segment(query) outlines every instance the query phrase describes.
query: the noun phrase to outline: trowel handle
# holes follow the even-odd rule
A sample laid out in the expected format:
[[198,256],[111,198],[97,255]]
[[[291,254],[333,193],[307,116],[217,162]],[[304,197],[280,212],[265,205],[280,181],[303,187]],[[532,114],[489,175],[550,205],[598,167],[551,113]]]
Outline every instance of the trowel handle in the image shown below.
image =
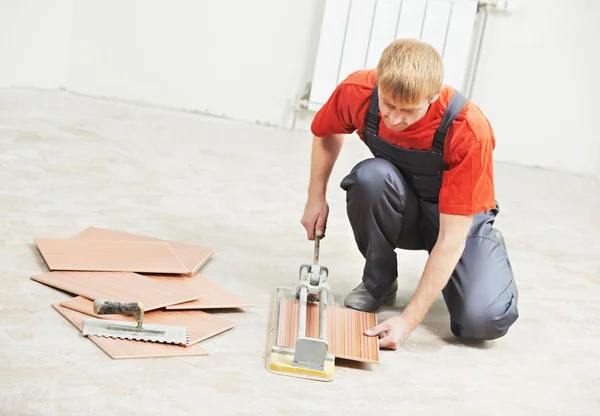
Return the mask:
[[142,303],[136,302],[125,302],[113,301],[101,299],[94,300],[93,307],[94,313],[99,315],[116,314],[121,314],[132,315],[135,319],[139,327],[141,327],[143,320],[144,312]]

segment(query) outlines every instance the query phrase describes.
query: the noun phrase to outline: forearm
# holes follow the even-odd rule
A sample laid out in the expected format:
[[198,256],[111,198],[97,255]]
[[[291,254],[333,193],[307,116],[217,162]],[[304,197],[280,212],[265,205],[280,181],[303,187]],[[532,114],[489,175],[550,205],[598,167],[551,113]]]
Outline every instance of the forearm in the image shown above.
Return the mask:
[[334,165],[340,153],[343,143],[344,135],[334,135],[321,138],[319,137],[313,137],[311,157],[311,166],[309,188],[309,198],[324,198],[326,193],[326,187]]
[[402,316],[409,324],[411,331],[421,323],[433,303],[448,281],[461,256],[465,246],[464,240],[460,241],[446,242],[439,241],[434,247],[426,263],[424,271],[416,290],[411,300],[403,312]]

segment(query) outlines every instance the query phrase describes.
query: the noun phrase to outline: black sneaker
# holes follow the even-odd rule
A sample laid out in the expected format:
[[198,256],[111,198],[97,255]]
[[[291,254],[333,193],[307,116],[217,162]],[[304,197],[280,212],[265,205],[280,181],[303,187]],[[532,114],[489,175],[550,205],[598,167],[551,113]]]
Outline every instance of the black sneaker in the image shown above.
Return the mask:
[[380,308],[383,303],[393,301],[396,297],[398,286],[397,280],[395,280],[386,294],[381,299],[377,299],[372,296],[363,283],[359,285],[350,293],[345,297],[345,306],[349,308],[365,312],[373,312]]

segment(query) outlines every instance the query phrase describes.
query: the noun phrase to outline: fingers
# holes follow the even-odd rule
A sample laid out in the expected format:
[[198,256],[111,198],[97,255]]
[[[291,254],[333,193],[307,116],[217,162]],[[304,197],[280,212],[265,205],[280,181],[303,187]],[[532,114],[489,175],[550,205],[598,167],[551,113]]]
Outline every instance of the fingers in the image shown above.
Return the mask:
[[399,347],[399,345],[391,336],[386,334],[384,337],[379,340],[379,347],[381,348],[385,348],[395,350]]
[[314,227],[307,226],[306,228],[307,232],[307,239],[311,241],[315,239],[314,231]]
[[387,322],[383,322],[375,327],[370,328],[365,331],[365,335],[370,336],[379,336],[379,348],[386,348],[395,350],[399,347],[399,343],[392,337],[391,330],[391,326]]
[[305,217],[303,217],[301,221],[301,223],[304,227],[306,229],[307,235],[308,240],[314,240],[315,238],[314,234],[315,226],[314,227],[315,221],[310,220]]
[[306,230],[308,240],[315,240],[315,234],[322,238],[325,236],[326,225],[329,209],[327,203],[323,200],[314,200],[309,198],[306,204],[303,217],[302,216],[301,222]]
[[306,230],[307,232],[307,237],[310,241],[315,239],[315,234],[319,236],[319,238],[323,238],[325,233],[326,226],[325,225],[325,221],[320,217],[313,220],[309,220],[303,219],[301,222]]
[[326,222],[323,216],[319,216],[319,217],[316,224],[316,235],[320,236],[319,237],[319,238],[323,238],[325,233],[326,226]]
[[365,335],[370,336],[374,336],[379,335],[383,333],[385,334],[386,331],[390,329],[386,322],[384,322],[380,324],[368,329],[365,331]]
[[316,230],[317,236],[318,234],[320,238],[324,238],[326,229],[326,225],[328,216],[329,208],[328,206],[325,202],[317,219],[316,228]]

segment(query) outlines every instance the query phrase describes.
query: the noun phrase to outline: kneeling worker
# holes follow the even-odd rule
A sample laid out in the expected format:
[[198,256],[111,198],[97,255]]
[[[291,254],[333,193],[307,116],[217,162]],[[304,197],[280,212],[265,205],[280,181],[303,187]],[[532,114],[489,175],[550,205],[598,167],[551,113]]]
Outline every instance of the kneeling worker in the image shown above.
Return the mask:
[[402,314],[386,320],[368,331],[366,335],[379,336],[379,347],[397,349],[422,321],[438,294],[442,293],[450,315],[450,330],[460,339],[491,340],[504,336],[518,317],[518,292],[502,235],[493,226],[499,208],[495,199],[493,168],[494,133],[487,119],[478,107],[453,88],[443,84],[444,71],[442,58],[432,46],[416,40],[396,40],[386,47],[376,68],[354,72],[338,85],[328,100],[315,116],[312,125],[313,140],[309,191],[302,222],[311,241],[315,233],[324,238],[329,209],[326,199],[326,186],[346,135],[356,132],[374,156],[358,163],[341,182],[341,188],[346,191],[347,213],[358,249],[365,259],[362,281],[345,299],[345,307],[374,313],[384,302],[394,300],[398,285],[396,248],[408,250],[427,250],[428,258],[417,288]]

